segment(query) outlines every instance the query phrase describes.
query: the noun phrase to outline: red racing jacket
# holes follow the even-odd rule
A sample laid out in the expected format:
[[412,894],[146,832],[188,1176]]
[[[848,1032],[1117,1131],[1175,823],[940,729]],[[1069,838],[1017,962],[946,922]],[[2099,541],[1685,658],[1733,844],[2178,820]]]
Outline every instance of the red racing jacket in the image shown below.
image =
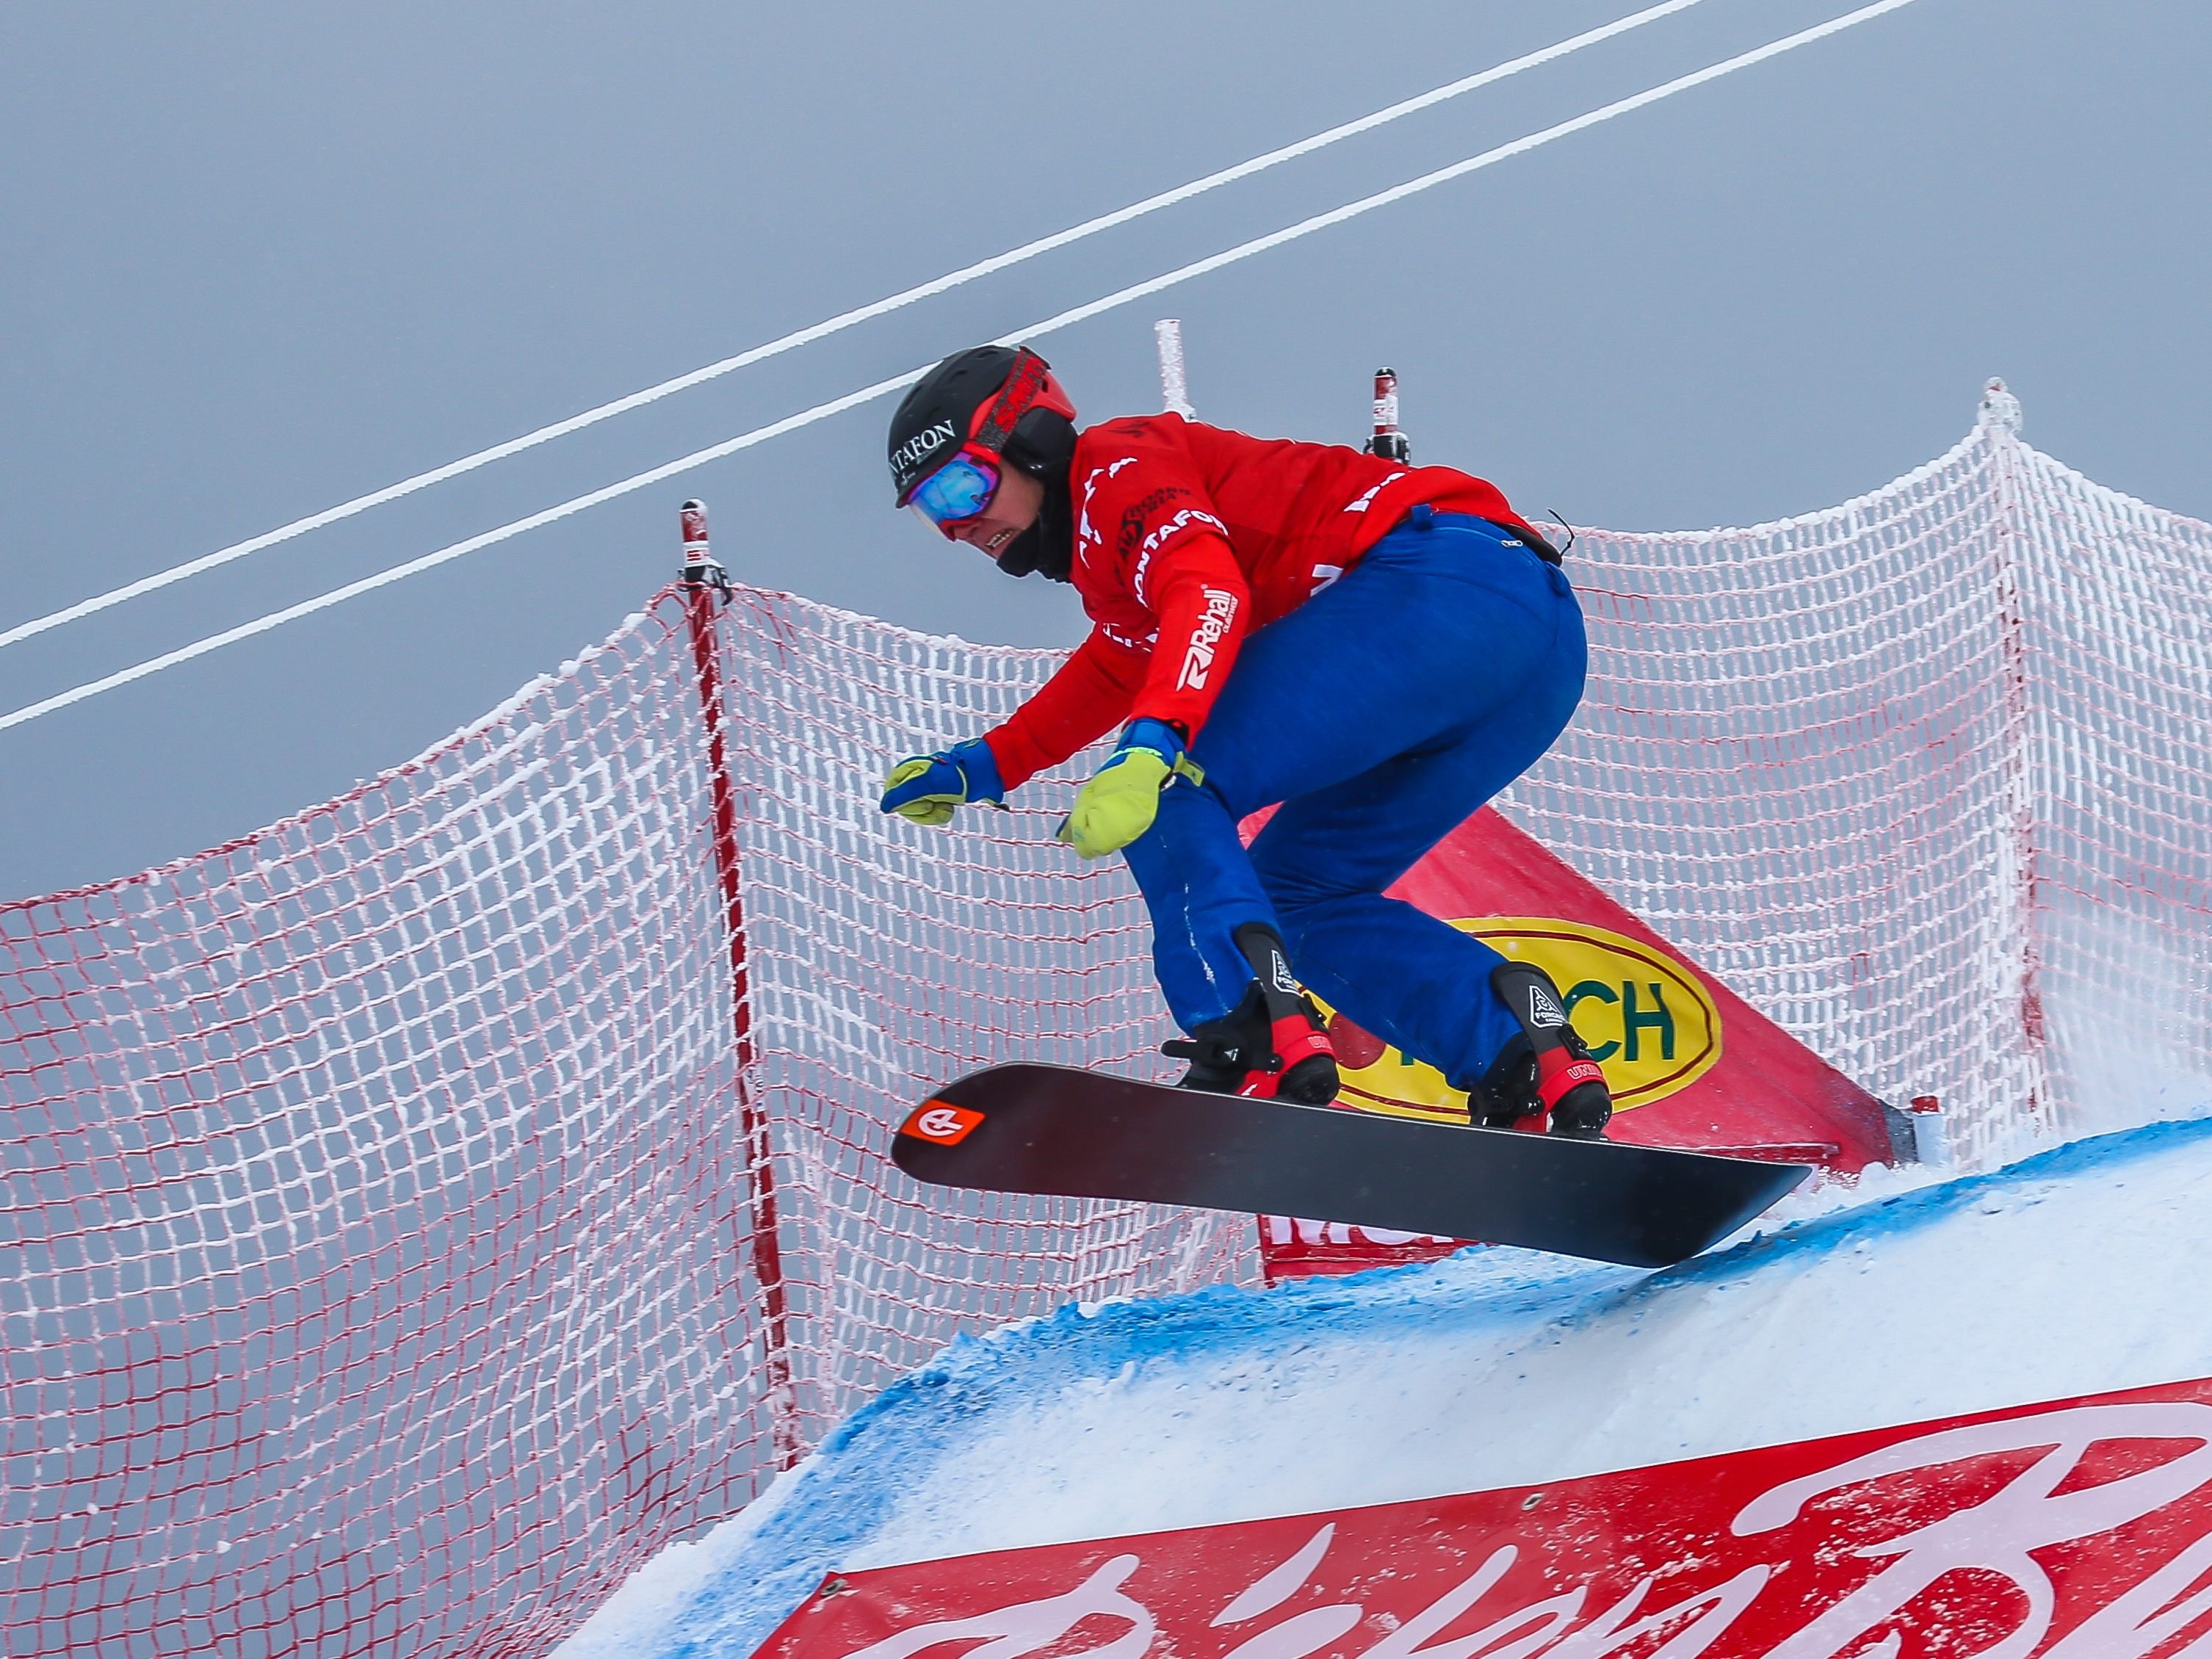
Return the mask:
[[1252,437],[1165,414],[1111,420],[1080,433],[1071,477],[1076,536],[1072,576],[1094,629],[1071,657],[1007,721],[984,734],[1009,790],[1129,720],[1150,716],[1195,739],[1248,633],[1284,616],[1340,577],[1417,503],[1492,520],[1541,540],[1492,483],[1447,467],[1408,467],[1347,447]]

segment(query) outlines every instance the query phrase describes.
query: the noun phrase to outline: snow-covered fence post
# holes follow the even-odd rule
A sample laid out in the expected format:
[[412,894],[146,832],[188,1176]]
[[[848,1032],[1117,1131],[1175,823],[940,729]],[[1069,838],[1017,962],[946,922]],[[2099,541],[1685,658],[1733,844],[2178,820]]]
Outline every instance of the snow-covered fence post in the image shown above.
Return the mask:
[[794,1466],[804,1452],[798,1418],[769,1124],[754,1085],[756,1075],[736,824],[736,799],[729,765],[715,615],[731,592],[726,573],[710,551],[704,504],[694,498],[681,508],[686,616],[707,739],[714,855],[723,904],[731,980],[734,1050],[733,1082],[752,1199],[750,1243],[754,1273],[762,1297],[766,1387],[775,1466],[780,1471]]
[[1914,1161],[1925,1168],[1943,1169],[1949,1167],[1952,1161],[1948,1129],[1938,1096],[1916,1096],[1911,1099],[1907,1114]]
[[1194,418],[1195,410],[1188,400],[1180,319],[1163,319],[1154,324],[1164,410],[1188,419]]
[[2038,919],[2037,812],[2026,592],[2022,572],[2021,404],[2000,378],[1988,380],[1979,410],[1979,424],[1992,450],[1997,511],[1993,549],[2004,706],[2002,772],[2010,842],[2004,877],[2010,914],[2009,954],[2018,973],[2016,1006],[2027,1086],[2024,1117],[2039,1133],[2056,1127],[2045,1049],[2047,1032],[2039,982],[2043,958]]

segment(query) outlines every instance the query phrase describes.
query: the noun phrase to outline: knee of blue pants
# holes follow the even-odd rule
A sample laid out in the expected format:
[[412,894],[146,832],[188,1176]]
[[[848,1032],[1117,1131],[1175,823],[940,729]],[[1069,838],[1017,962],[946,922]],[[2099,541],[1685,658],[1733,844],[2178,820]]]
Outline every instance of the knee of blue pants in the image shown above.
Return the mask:
[[1241,1000],[1252,977],[1250,966],[1235,944],[1236,930],[1249,922],[1261,921],[1279,933],[1282,926],[1261,887],[1237,833],[1236,818],[1213,790],[1177,777],[1162,792],[1155,823],[1123,854],[1146,899],[1153,929],[1156,973],[1172,1015],[1186,1031],[1227,1014]]

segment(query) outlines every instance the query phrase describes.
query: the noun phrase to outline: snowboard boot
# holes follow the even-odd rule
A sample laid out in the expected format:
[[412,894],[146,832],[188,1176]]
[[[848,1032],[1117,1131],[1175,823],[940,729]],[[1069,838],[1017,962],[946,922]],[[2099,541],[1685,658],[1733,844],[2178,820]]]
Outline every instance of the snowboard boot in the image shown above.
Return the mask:
[[1546,1112],[1537,1091],[1538,1075],[1534,1052],[1525,1035],[1516,1032],[1504,1045],[1484,1075],[1471,1083],[1455,1080],[1451,1085],[1468,1092],[1471,1122],[1478,1127],[1541,1133],[1546,1127]]
[[1563,1002],[1548,975],[1529,964],[1508,962],[1492,971],[1492,986],[1522,1026],[1469,1092],[1472,1120],[1484,1127],[1518,1128],[1579,1139],[1601,1139],[1613,1113],[1612,1103],[1601,1068],[1567,1020]]
[[1601,1139],[1612,1114],[1611,1102],[1599,1068],[1578,1034],[1567,1026],[1558,1046],[1547,1051],[1541,1060],[1526,1034],[1516,1033],[1504,1047],[1488,1071],[1470,1086],[1456,1084],[1468,1093],[1472,1122],[1480,1127],[1551,1133],[1573,1138]]
[[1255,969],[1255,976],[1237,1007],[1222,1018],[1200,1024],[1188,1038],[1163,1044],[1163,1054],[1191,1062],[1178,1087],[1316,1105],[1328,1104],[1338,1092],[1339,1079],[1334,1052],[1317,1008],[1292,979],[1279,939],[1263,924],[1249,924],[1237,932],[1237,943]]

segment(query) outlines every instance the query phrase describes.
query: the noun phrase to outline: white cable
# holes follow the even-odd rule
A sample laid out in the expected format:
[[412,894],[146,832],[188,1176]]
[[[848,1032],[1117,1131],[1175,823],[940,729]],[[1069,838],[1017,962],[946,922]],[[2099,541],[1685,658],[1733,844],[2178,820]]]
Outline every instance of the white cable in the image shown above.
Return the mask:
[[[933,366],[926,364],[486,532],[0,716],[0,732],[18,725],[563,518],[907,387]],[[1541,146],[1912,3],[1914,0],[1878,0],[1858,9],[1407,182],[1063,312],[998,338],[996,344],[1033,339]]]
[[1261,237],[1058,314],[1030,330],[1001,337],[1008,344],[1086,319],[1100,313],[1481,169],[1819,40],[1913,3],[1910,0],[1877,0],[1854,11],[1512,142]]
[[1630,15],[1109,213],[703,367],[438,467],[0,632],[0,648],[126,601],[709,380],[777,356],[1363,132],[1581,50],[1696,4],[1700,0],[1667,0]]

